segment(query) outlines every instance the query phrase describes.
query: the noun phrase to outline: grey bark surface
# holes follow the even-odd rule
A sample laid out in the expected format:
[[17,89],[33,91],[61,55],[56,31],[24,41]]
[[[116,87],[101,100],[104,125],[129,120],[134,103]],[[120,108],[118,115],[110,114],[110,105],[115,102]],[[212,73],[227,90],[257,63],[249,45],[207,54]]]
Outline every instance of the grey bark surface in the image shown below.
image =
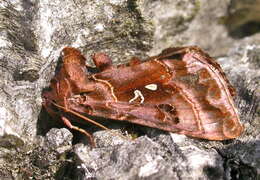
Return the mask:
[[[46,0],[42,1],[30,0],[1,0],[0,6],[0,179],[124,179],[128,180],[137,179],[260,179],[260,111],[259,107],[260,99],[260,12],[260,0],[254,0],[196,0],[192,1],[188,0],[105,0],[101,1],[89,0]],[[215,57],[236,89],[238,94],[235,100],[245,131],[238,139],[219,142],[194,139],[181,135],[164,132],[154,129],[121,123],[114,121],[104,123],[110,128],[122,130],[103,131],[92,126],[84,126],[88,131],[93,131],[97,147],[92,149],[87,143],[87,139],[81,135],[70,131],[59,121],[52,120],[42,108],[41,94],[43,89],[49,86],[49,82],[55,72],[61,49],[68,45],[79,48],[87,58],[87,63],[92,65],[91,56],[94,52],[105,52],[110,56],[114,64],[126,63],[131,57],[136,56],[144,59],[151,55],[155,55],[165,48],[173,46],[186,46],[197,45]],[[132,133],[125,138],[115,135],[121,133],[123,129],[134,129]],[[133,140],[128,136],[138,136]]]

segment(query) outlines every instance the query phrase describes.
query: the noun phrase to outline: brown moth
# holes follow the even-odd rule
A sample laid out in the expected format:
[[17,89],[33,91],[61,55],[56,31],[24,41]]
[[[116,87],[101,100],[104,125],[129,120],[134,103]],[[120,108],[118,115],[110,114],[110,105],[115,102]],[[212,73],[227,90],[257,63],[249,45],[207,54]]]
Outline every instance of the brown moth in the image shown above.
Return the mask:
[[113,66],[111,60],[106,54],[98,53],[93,56],[93,60],[99,72],[93,74],[84,72],[86,68],[84,56],[77,49],[70,47],[63,48],[63,58],[61,67],[54,77],[51,81],[51,90],[43,92],[44,106],[53,117],[60,117],[66,125],[70,128],[78,130],[84,133],[93,141],[92,136],[81,128],[71,125],[75,118],[90,122],[106,129],[106,128],[87,117],[91,116],[100,117],[133,123],[194,137],[212,140],[219,140],[232,139],[238,137],[243,131],[233,99],[235,92],[218,63],[208,55],[197,47],[186,47],[170,48],[165,50],[160,54],[143,61],[133,57],[128,64]]

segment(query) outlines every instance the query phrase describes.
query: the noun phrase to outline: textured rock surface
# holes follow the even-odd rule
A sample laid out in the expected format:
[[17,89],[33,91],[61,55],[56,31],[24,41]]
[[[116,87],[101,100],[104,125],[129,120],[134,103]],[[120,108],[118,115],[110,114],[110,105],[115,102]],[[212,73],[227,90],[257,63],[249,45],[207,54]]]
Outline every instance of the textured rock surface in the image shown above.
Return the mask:
[[22,145],[5,146],[1,145],[0,152],[1,159],[0,170],[0,179],[7,179],[5,180],[14,179],[29,179],[33,178],[38,179],[53,179],[61,173],[62,173],[64,169],[63,166],[65,166],[69,163],[69,159],[68,152],[71,148],[72,140],[72,135],[69,130],[64,128],[58,129],[53,128],[46,134],[45,138],[41,137],[37,137],[35,140]]
[[228,13],[226,17],[225,16],[224,21],[226,25],[227,26],[231,36],[235,38],[241,38],[248,35],[256,33],[259,31],[259,26],[260,16],[259,11],[260,13],[260,1],[258,0],[231,0],[228,9]]
[[[222,165],[223,164],[221,156],[214,149],[208,150],[203,150],[193,145],[176,145],[169,136],[162,135],[153,140],[145,136],[138,138],[133,141],[128,141],[117,146],[110,146],[105,148],[101,147],[90,150],[89,147],[78,144],[74,150],[76,156],[81,163],[80,167],[86,171],[88,176],[92,176],[98,179],[151,179],[196,179],[203,178],[201,179],[214,178],[223,178],[224,172]],[[90,168],[94,172],[93,174],[89,173]],[[213,170],[215,174],[209,172]],[[105,131],[102,135],[106,135]]]
[[[240,138],[240,143],[234,143],[228,144],[220,148],[221,155],[226,159],[225,166],[227,167],[226,171],[227,179],[235,178],[234,173],[240,179],[247,177],[253,179],[259,178],[260,174],[260,105],[260,58],[260,46],[241,44],[231,50],[228,57],[220,58],[219,61],[222,65],[222,66],[226,71],[233,83],[237,88],[238,97],[236,99],[236,103],[238,107],[240,112],[240,116],[244,124],[245,128],[245,132]],[[248,177],[249,173],[251,175]],[[256,178],[256,173],[258,175]]]
[[[1,0],[0,6],[0,179],[89,179],[200,179],[255,179],[260,178],[260,105],[260,65],[259,0],[208,0],[178,0],[174,1],[166,0],[105,0],[101,1],[69,0],[44,1],[28,0]],[[86,145],[80,144],[72,145],[72,134],[66,129],[49,129],[55,127],[62,127],[62,124],[52,121],[42,109],[41,104],[41,93],[43,88],[47,87],[56,67],[60,51],[63,47],[68,45],[80,48],[87,57],[87,62],[91,64],[90,57],[92,53],[100,51],[108,53],[115,63],[126,62],[132,56],[138,56],[142,58],[156,54],[164,48],[171,46],[190,45],[198,45],[209,52],[213,56],[219,57],[218,61],[237,90],[238,95],[236,99],[242,121],[245,126],[245,132],[240,138],[230,141],[218,142],[193,139],[148,128],[134,126],[133,131],[129,136],[141,136],[134,140],[123,139],[115,133],[100,131],[94,133],[98,147],[93,149]],[[107,123],[110,128],[118,128],[122,129],[129,126],[125,124],[112,125]],[[75,142],[87,142],[80,136],[75,134]]]

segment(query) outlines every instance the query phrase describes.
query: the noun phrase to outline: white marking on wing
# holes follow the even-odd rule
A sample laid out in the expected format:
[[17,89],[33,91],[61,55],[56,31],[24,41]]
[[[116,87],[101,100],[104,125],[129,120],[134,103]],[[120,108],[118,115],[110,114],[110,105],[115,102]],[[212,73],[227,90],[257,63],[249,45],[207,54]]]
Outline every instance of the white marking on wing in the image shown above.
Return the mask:
[[150,85],[146,85],[145,88],[153,91],[156,91],[158,88],[157,84],[148,84]]
[[135,90],[134,93],[135,96],[133,98],[129,100],[129,104],[130,103],[136,100],[136,99],[140,97],[141,99],[140,103],[141,105],[144,101],[144,97],[140,90]]

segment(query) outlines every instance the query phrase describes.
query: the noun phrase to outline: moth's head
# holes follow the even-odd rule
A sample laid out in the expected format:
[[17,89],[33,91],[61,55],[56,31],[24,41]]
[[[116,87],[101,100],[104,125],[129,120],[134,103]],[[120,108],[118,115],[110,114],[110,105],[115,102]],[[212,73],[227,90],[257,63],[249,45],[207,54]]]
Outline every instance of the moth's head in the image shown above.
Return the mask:
[[78,49],[71,47],[66,47],[61,51],[61,55],[62,57],[71,56],[76,56],[81,55],[81,53]]
[[79,50],[75,48],[71,47],[65,47],[61,52],[61,57],[63,61],[63,63],[68,64],[74,63],[78,63],[84,66],[85,66],[85,62],[86,60]]

